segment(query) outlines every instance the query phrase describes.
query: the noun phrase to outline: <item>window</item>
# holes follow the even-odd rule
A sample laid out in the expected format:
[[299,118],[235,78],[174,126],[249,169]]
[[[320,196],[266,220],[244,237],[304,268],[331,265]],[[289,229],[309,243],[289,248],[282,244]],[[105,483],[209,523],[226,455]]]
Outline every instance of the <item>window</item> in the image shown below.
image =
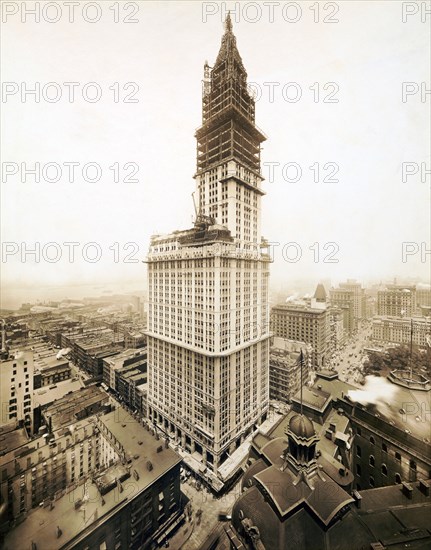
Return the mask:
[[387,476],[387,466],[384,464],[382,464],[381,469],[383,475],[386,476]]
[[369,483],[371,487],[375,487],[375,483],[374,478],[373,476],[370,476],[369,481]]
[[401,461],[401,454],[399,452],[395,452],[395,459],[399,461]]
[[358,444],[356,447],[356,455],[359,457],[361,457],[361,448]]
[[375,444],[375,440],[373,436],[370,436],[370,443],[374,445]]
[[388,449],[386,444],[384,443],[382,443],[382,451],[386,453],[388,452]]
[[416,470],[417,468],[416,462],[412,459],[410,461],[410,467],[412,470]]
[[401,484],[401,478],[400,474],[396,473],[395,476],[395,483],[397,484]]
[[375,465],[375,459],[373,455],[370,455],[369,458],[369,462],[370,466],[374,467]]
[[357,435],[360,436],[361,436],[361,430],[358,426],[357,428]]
[[356,474],[359,476],[361,476],[361,468],[359,464],[357,464],[356,467]]

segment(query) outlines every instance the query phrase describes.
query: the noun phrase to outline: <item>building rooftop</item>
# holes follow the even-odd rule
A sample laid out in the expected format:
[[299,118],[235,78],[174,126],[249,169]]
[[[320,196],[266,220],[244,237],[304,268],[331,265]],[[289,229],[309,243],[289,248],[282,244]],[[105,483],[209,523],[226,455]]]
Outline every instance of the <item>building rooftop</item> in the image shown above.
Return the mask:
[[400,429],[403,433],[402,439],[406,440],[406,445],[414,445],[423,452],[430,452],[430,444],[429,421],[426,413],[431,409],[431,391],[416,390],[393,384],[386,379],[382,379],[385,389],[390,391],[390,394],[382,395],[372,390],[367,390],[367,386],[359,390],[355,387],[338,379],[328,380],[317,375],[314,385],[331,394],[333,400],[341,400],[351,405],[356,405],[352,413],[357,419],[363,418],[377,429],[381,429],[389,433],[392,429],[399,440],[400,436]]
[[[77,544],[95,524],[107,521],[119,508],[130,502],[130,497],[144,490],[164,474],[181,462],[181,457],[170,448],[165,448],[163,441],[159,440],[122,409],[118,408],[108,414],[97,417],[97,425],[104,433],[109,431],[127,451],[127,461],[124,466],[116,465],[124,475],[128,469],[131,476],[122,481],[120,485],[109,483],[110,470],[105,471],[105,481],[110,489],[102,495],[96,483],[88,480],[85,484],[55,501],[53,508],[45,507],[33,509],[25,520],[6,535],[3,548],[7,550],[15,550],[19,548],[32,548],[32,542],[38,550],[73,549]],[[57,532],[57,525],[62,532],[59,538]],[[82,501],[82,505],[74,506],[78,500]],[[153,466],[149,470],[148,461]]]
[[28,437],[25,428],[16,428],[15,421],[10,424],[1,426],[0,429],[0,456],[2,456],[8,452],[16,449],[24,445],[28,442]]
[[[289,444],[282,435],[295,412],[291,411],[271,433],[272,439],[261,434],[254,437],[248,466],[242,481],[243,492],[234,505],[232,512],[232,521],[230,541],[232,533],[236,536],[233,546],[236,550],[248,548],[260,548],[259,543],[267,550],[277,550],[293,543],[298,550],[325,548],[329,550],[345,550],[347,540],[350,550],[378,549],[371,544],[383,544],[377,547],[398,550],[408,547],[417,550],[431,547],[431,532],[429,528],[431,501],[429,494],[430,482],[413,483],[367,490],[354,494],[352,499],[343,488],[353,482],[353,474],[346,469],[341,474],[341,465],[334,456],[338,443],[350,444],[349,418],[339,410],[332,409],[323,426],[313,422],[313,426],[321,435],[316,454],[318,474],[306,483],[300,473],[297,477],[284,466],[286,454],[282,452]],[[323,436],[329,428],[332,435],[331,440]]]
[[64,358],[56,359],[56,355],[52,355],[48,357],[38,358],[34,357],[34,364],[35,370],[43,371],[54,370],[63,368],[67,368],[69,365],[69,361]]
[[65,380],[49,386],[45,386],[33,392],[33,403],[34,407],[40,406],[44,407],[62,398],[68,394],[76,391],[83,387],[80,380]]
[[326,315],[326,310],[312,307],[306,304],[291,302],[288,303],[273,305],[272,310],[275,311],[279,310],[283,311],[298,312],[323,315]]
[[86,411],[95,412],[95,408],[109,402],[109,396],[97,386],[92,385],[87,387],[81,387],[78,391],[72,392],[60,398],[44,409],[44,414],[46,421],[51,423],[51,429],[54,430],[58,428],[66,426],[77,421],[80,414],[87,415]]
[[[323,390],[316,387],[312,387],[304,386],[302,390],[302,399],[303,405],[316,411],[321,412],[325,411],[328,406],[331,402],[331,394],[328,392]],[[296,404],[300,404],[300,391],[292,398],[292,402]]]
[[113,356],[104,360],[104,361],[110,368],[115,370],[120,369],[129,364],[133,365],[140,361],[146,361],[147,357],[147,352],[146,348],[142,348],[138,350],[136,349],[128,349]]

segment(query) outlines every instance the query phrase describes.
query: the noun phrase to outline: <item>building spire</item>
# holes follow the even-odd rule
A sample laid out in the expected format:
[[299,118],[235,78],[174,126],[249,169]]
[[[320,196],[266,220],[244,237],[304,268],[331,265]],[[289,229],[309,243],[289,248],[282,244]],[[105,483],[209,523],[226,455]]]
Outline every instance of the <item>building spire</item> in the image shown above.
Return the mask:
[[230,10],[229,9],[225,22],[225,32],[232,32],[232,23],[230,14]]
[[215,68],[224,62],[230,63],[233,67],[234,63],[236,66],[236,72],[242,72],[246,79],[246,72],[242,62],[242,60],[237,48],[236,42],[236,38],[233,32],[232,22],[230,12],[228,12],[224,25],[225,32],[222,36],[222,44],[214,66]]

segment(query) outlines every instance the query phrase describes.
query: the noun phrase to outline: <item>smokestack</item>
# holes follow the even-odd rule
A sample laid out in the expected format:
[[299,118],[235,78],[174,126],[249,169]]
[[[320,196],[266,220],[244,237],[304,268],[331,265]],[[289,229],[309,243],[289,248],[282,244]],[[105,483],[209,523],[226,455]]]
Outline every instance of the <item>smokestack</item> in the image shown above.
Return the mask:
[[5,322],[6,321],[2,320],[2,329],[1,338],[2,344],[1,351],[2,353],[6,351],[5,346],[6,337],[5,330]]
[[6,345],[6,324],[4,319],[2,319],[1,342],[1,348],[0,355],[1,359],[5,360],[9,357],[8,351]]

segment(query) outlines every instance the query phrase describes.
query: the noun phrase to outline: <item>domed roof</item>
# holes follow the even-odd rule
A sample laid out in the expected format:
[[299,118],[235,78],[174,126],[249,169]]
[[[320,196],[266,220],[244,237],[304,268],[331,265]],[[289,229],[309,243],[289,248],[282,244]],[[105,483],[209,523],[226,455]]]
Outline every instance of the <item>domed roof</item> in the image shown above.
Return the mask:
[[289,430],[298,438],[309,439],[315,436],[316,434],[314,427],[310,419],[303,415],[298,414],[293,416],[290,420],[289,425]]

